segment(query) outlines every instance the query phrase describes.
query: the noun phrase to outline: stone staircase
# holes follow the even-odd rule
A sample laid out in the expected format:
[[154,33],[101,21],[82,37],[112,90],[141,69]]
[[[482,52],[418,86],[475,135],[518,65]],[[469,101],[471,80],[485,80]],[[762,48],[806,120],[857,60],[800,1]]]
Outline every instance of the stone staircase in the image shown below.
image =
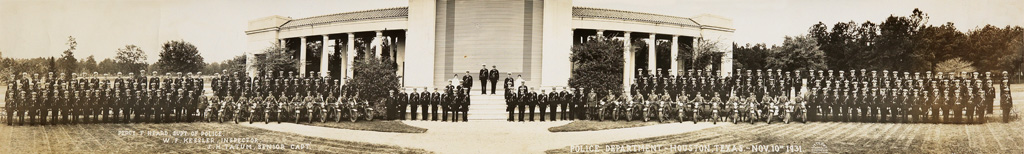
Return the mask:
[[481,95],[479,90],[472,91],[470,92],[471,96],[470,97],[471,103],[470,108],[468,112],[468,119],[471,121],[477,121],[481,120],[490,121],[503,121],[507,119],[508,114],[505,110],[507,106],[506,105],[504,97],[504,91],[499,89],[495,95]]

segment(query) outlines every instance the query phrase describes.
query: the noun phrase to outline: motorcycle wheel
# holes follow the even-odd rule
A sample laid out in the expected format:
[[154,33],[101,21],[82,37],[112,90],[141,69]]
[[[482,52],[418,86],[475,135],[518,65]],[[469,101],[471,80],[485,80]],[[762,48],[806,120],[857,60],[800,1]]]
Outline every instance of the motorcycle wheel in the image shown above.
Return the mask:
[[239,122],[239,118],[241,118],[239,114],[240,114],[239,112],[235,112],[235,115],[233,115],[233,118],[232,118],[235,124],[238,124]]
[[792,114],[787,112],[785,116],[784,122],[787,124],[789,124],[791,120],[792,116]]
[[369,121],[373,121],[374,116],[374,112],[370,111],[372,112],[367,112],[365,118],[365,120]]
[[804,112],[801,112],[802,116],[801,118],[802,122],[806,124],[807,123],[809,122],[808,117],[808,113],[806,111],[802,111]]
[[280,124],[282,120],[281,118],[281,114],[279,111],[276,115],[276,120],[278,124]]
[[698,121],[698,112],[696,110],[693,112],[693,116],[691,117],[694,124],[696,124]]
[[294,122],[297,124],[299,124],[300,117],[300,113],[299,112],[295,112],[295,116],[292,118],[294,118]]
[[254,119],[253,118],[253,114],[249,114],[248,120],[249,124],[252,124]]
[[681,123],[685,121],[685,113],[684,111],[680,111],[675,115],[678,117],[676,117],[679,121]]
[[358,119],[358,113],[354,111],[351,111],[349,114],[349,120],[352,122],[356,122]]
[[627,111],[625,115],[623,115],[627,117],[626,118],[627,122],[631,121],[633,117],[633,115],[632,111]]
[[604,110],[600,110],[599,108],[597,115],[598,113],[597,117],[598,121],[603,121],[604,119],[604,114],[605,116]]
[[321,121],[322,123],[326,123],[327,117],[327,112],[323,111],[321,111]]
[[714,112],[712,116],[712,120],[713,124],[717,124],[718,119],[719,121],[719,116],[717,112]]
[[734,124],[738,124],[739,120],[739,112],[737,111],[733,113],[732,120]]
[[618,114],[619,114],[619,111],[615,110],[613,110],[611,115],[613,120],[614,121],[618,121],[620,117]]
[[643,112],[642,116],[643,118],[641,119],[645,122],[649,121],[650,120],[649,113],[647,112]]

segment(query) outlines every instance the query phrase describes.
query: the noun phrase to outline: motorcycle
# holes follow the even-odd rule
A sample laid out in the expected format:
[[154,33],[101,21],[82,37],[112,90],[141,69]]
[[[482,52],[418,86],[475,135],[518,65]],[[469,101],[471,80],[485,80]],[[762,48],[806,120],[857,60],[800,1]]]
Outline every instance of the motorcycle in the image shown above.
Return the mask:
[[254,117],[255,116],[257,112],[256,112],[259,106],[259,105],[254,102],[252,103],[254,104],[249,105],[249,109],[248,118],[249,123],[252,124],[254,121],[255,120]]
[[283,120],[281,114],[286,110],[283,110],[287,107],[287,103],[283,101],[282,102],[278,102],[278,104],[275,109],[276,109],[275,115],[276,114],[275,118],[278,124],[280,124]]
[[740,108],[742,107],[739,102],[740,101],[731,101],[730,111],[732,114],[731,119],[734,124],[738,124],[742,112],[740,111],[744,111]]
[[355,122],[358,120],[359,114],[357,102],[354,100],[349,100],[347,104],[349,113],[348,114],[349,119],[351,122]]
[[363,108],[365,116],[365,120],[370,121],[372,121],[376,112],[375,108],[374,107],[370,105],[368,101],[364,101],[361,103],[361,107]]
[[769,103],[770,106],[767,108],[769,109],[767,119],[766,117],[766,121],[768,124],[772,124],[771,123],[774,119],[776,117],[779,115],[780,105],[776,103]]
[[319,111],[316,108],[318,103],[316,102],[306,102],[305,104],[308,115],[307,117],[308,123],[313,123],[315,117],[315,111]]
[[698,118],[700,113],[699,108],[703,107],[702,106],[701,102],[694,101],[693,104],[692,114],[693,116],[691,117],[694,124],[696,124],[699,120]]
[[663,123],[666,117],[669,113],[666,113],[670,111],[665,109],[668,107],[666,106],[667,102],[663,101],[658,101],[658,102],[655,108],[654,112],[658,113],[657,114],[658,121],[659,123]]
[[627,121],[631,121],[634,116],[634,112],[635,104],[632,102],[626,102],[624,105],[623,109],[625,114],[624,115]]
[[293,110],[292,111],[294,115],[294,121],[297,125],[298,124],[302,114],[300,113],[302,112],[305,105],[301,102],[294,102],[293,106]]
[[235,103],[233,108],[232,110],[234,111],[231,119],[233,120],[235,124],[238,124],[239,122],[240,117],[241,119],[242,110],[244,110],[244,108],[243,104],[239,102],[240,103]]
[[332,113],[331,113],[334,117],[335,118],[335,122],[341,122],[343,110],[343,103],[341,100],[335,101],[337,102],[332,103]]
[[613,121],[617,121],[619,120],[620,108],[622,108],[622,106],[620,106],[624,103],[620,101],[617,101],[613,103],[610,108],[611,114],[610,116],[612,117]]
[[688,104],[682,101],[678,101],[680,102],[676,102],[676,116],[677,120],[681,123],[686,120],[685,119],[687,114]]
[[325,124],[328,118],[328,113],[329,109],[327,107],[327,102],[321,102],[323,103],[319,103],[320,121]]

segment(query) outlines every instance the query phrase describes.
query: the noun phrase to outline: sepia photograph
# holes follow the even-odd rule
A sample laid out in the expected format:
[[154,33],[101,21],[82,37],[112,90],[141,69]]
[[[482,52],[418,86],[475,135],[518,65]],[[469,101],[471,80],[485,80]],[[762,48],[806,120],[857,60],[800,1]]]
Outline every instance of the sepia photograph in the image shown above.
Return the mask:
[[0,0],[0,150],[0,154],[49,153],[406,153],[472,154],[502,153],[1024,153],[1024,121],[1016,98],[1024,98],[1024,1],[1014,0],[599,0],[21,0]]

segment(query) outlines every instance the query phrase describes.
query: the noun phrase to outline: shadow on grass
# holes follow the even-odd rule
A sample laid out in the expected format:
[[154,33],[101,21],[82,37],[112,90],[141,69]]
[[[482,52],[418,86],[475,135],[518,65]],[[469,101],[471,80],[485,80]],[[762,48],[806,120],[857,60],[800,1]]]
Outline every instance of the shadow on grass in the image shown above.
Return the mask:
[[644,121],[595,121],[583,120],[581,121],[576,121],[560,126],[552,127],[548,129],[551,132],[568,132],[591,131],[605,130],[612,129],[627,128],[647,126],[659,124],[661,123],[654,121],[642,122]]
[[348,122],[338,122],[316,123],[301,123],[299,124],[314,126],[334,128],[343,129],[358,130],[369,131],[384,132],[405,133],[423,133],[427,131],[427,129],[408,125],[399,121],[370,121]]

